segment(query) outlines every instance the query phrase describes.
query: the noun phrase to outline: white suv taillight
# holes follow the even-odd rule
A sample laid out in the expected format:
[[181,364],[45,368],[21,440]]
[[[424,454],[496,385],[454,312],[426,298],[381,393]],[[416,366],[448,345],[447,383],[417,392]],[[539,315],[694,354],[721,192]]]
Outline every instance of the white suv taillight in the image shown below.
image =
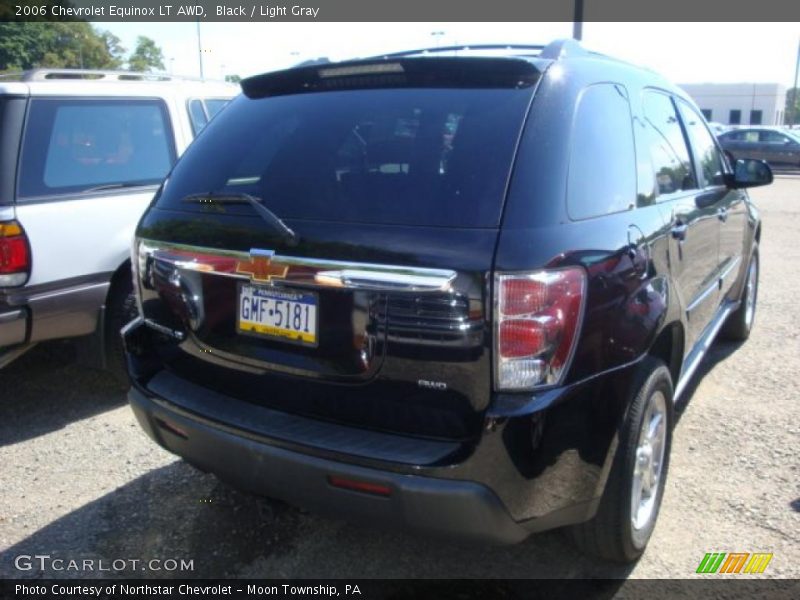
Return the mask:
[[499,391],[516,391],[557,384],[561,381],[573,353],[582,317],[586,283],[586,274],[582,268],[573,267],[561,269],[509,274],[496,273],[495,278],[495,388]]
[[20,286],[27,282],[30,271],[31,261],[28,239],[20,224],[15,221],[0,222],[0,287]]

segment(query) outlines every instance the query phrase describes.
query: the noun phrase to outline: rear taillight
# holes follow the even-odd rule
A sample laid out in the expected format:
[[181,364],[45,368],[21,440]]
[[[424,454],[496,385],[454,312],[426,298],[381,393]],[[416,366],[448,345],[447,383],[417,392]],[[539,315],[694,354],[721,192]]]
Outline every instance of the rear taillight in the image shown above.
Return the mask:
[[536,387],[553,385],[560,382],[571,358],[576,341],[583,310],[586,276],[584,270],[578,267],[525,273],[495,274],[495,386],[498,391],[528,390]]
[[28,240],[22,227],[15,221],[0,222],[0,287],[18,286],[22,285],[27,281],[30,271],[31,260]]

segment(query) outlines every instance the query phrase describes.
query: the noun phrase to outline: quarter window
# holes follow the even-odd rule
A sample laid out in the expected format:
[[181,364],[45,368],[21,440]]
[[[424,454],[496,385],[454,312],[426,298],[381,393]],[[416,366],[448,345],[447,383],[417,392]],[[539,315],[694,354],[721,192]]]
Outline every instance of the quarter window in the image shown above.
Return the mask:
[[624,88],[614,84],[598,84],[585,89],[579,102],[574,122],[568,181],[568,212],[572,219],[583,219],[631,209],[636,204],[636,163],[630,106]]
[[95,100],[35,99],[31,101],[27,128],[24,138],[20,172],[19,197],[25,198],[77,193],[103,188],[143,186],[158,184],[171,168],[176,156],[169,123],[163,103],[158,100]]
[[660,196],[695,188],[696,186],[687,145],[678,118],[674,105],[668,96],[659,92],[645,92],[644,105],[646,138],[653,169],[656,178],[658,195]]

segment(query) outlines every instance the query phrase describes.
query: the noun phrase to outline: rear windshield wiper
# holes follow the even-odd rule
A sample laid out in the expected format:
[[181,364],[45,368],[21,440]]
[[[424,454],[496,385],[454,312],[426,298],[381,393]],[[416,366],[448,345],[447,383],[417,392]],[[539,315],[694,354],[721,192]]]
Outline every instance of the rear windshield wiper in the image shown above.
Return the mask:
[[241,204],[245,203],[250,204],[262,219],[278,232],[290,243],[294,245],[298,243],[299,239],[296,233],[290,228],[275,214],[263,205],[263,201],[261,199],[246,193],[224,193],[220,194],[212,193],[200,193],[188,195],[182,201],[187,202],[214,204]]

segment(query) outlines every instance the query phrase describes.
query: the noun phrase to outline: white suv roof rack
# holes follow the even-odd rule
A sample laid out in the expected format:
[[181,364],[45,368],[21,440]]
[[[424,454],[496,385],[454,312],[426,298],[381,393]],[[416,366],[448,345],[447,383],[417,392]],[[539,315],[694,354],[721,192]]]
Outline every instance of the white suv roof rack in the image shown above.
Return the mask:
[[12,79],[27,82],[33,81],[72,80],[95,81],[117,81],[128,82],[141,81],[154,82],[177,81],[203,81],[199,79],[186,77],[179,77],[163,73],[78,69],[65,69],[41,68],[25,71],[20,73],[3,75],[3,79]]

